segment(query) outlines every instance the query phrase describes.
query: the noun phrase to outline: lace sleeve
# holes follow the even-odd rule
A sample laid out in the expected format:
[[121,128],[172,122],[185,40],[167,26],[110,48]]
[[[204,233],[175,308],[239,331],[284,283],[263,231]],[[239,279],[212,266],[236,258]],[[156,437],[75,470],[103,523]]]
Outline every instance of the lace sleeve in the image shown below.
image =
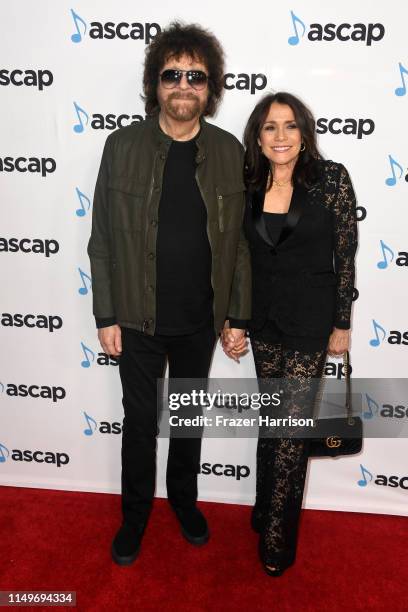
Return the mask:
[[345,167],[341,165],[340,170],[337,196],[334,207],[334,260],[337,277],[336,302],[334,325],[340,329],[350,329],[350,321],[352,298],[354,286],[355,270],[354,262],[357,245],[357,233],[356,200],[354,190],[348,173]]

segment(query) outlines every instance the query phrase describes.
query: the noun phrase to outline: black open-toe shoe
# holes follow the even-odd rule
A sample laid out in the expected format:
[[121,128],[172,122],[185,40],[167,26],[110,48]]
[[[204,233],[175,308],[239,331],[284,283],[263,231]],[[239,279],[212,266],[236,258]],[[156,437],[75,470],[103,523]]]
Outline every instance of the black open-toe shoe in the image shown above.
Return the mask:
[[274,577],[278,577],[282,575],[284,573],[285,569],[281,569],[277,566],[270,564],[263,564],[264,569],[266,573],[270,576]]

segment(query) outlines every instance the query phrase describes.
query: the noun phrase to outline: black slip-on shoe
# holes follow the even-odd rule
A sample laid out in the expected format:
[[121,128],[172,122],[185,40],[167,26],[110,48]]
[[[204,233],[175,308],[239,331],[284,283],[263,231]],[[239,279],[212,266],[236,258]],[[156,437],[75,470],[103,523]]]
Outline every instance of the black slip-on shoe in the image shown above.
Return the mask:
[[190,506],[186,507],[172,507],[179,521],[181,528],[181,533],[189,543],[197,546],[204,545],[208,541],[210,536],[208,528],[207,522],[201,511],[195,506]]
[[127,566],[132,564],[139,555],[140,548],[144,530],[144,527],[137,527],[128,525],[124,523],[117,532],[111,546],[111,555],[114,562],[121,566]]

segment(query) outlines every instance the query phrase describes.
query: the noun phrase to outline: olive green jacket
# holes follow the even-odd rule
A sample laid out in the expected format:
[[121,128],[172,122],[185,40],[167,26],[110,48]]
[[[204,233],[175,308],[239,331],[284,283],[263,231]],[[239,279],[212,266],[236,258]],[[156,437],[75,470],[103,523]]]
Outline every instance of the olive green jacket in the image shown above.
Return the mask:
[[[162,188],[163,172],[172,139],[162,132],[156,116],[113,132],[106,140],[94,195],[92,229],[88,250],[91,263],[93,294],[93,312],[97,320],[101,319],[139,330],[154,335],[156,321],[156,242],[158,227],[158,211]],[[215,332],[219,332],[228,316],[237,319],[250,319],[251,284],[249,250],[242,231],[242,224],[245,202],[243,177],[243,148],[235,136],[201,119],[201,132],[197,139],[196,180],[207,209],[207,232],[212,254],[212,267],[211,280],[214,293],[213,309]]]

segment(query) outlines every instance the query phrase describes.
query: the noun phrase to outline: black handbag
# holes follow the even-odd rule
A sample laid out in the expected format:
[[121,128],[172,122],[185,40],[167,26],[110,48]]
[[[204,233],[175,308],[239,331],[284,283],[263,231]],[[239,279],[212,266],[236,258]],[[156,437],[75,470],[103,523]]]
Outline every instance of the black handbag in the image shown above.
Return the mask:
[[[352,415],[351,396],[351,385],[349,363],[349,354],[347,350],[343,357],[346,387],[346,394],[345,405],[347,416],[338,418],[322,419],[316,419],[313,436],[310,441],[309,452],[309,456],[314,457],[324,457],[322,456],[336,457],[340,455],[352,455],[360,452],[362,448],[363,429],[362,425],[362,421],[360,417]],[[317,403],[319,403],[322,393],[318,393]]]

